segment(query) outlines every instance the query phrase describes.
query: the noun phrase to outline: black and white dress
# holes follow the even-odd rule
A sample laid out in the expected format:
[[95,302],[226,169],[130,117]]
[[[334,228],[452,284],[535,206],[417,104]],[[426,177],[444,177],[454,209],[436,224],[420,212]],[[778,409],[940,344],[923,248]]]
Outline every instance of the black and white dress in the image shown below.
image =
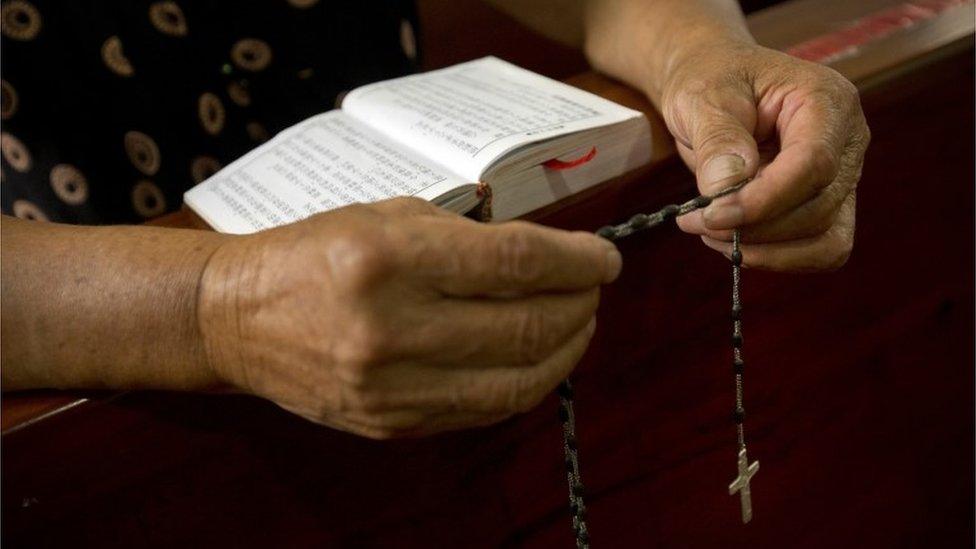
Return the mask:
[[416,13],[412,1],[276,0],[233,2],[218,0],[89,0],[85,1],[3,0],[2,5],[2,96],[0,202],[3,213],[32,219],[89,224],[138,222],[178,208],[184,191],[277,132],[309,116],[334,108],[338,95],[361,84],[414,72],[417,64]]

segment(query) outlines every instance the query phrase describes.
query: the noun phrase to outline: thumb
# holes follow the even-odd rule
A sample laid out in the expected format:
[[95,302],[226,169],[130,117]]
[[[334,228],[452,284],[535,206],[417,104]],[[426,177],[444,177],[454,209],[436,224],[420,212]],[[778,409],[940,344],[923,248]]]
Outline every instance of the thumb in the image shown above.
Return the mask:
[[755,106],[751,98],[740,97],[736,94],[726,96],[721,104],[703,105],[698,108],[694,116],[695,124],[693,128],[691,143],[694,150],[696,161],[695,165],[698,188],[702,194],[710,195],[730,186],[755,173],[758,167],[759,157],[756,141],[752,134],[756,121],[756,113]]

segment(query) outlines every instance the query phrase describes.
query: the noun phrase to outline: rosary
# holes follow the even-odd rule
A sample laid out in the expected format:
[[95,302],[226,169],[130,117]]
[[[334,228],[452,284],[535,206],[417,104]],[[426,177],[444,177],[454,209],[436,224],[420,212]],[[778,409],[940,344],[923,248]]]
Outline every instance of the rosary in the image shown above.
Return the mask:
[[[737,438],[737,476],[728,488],[730,496],[739,493],[742,523],[748,523],[752,517],[750,481],[759,469],[759,461],[749,463],[746,451],[744,428],[743,385],[744,362],[742,356],[742,341],[740,281],[742,256],[740,248],[740,233],[737,228],[733,233],[731,258],[732,266],[732,330],[733,366],[735,385],[735,407],[733,413]],[[568,379],[561,383],[557,389],[560,402],[559,417],[561,422],[572,524],[578,549],[587,549],[589,545],[589,534],[586,523],[586,509],[584,501],[584,488],[581,480],[575,426],[574,397],[572,385]],[[652,214],[637,214],[625,223],[601,228],[597,231],[597,235],[612,241],[658,225],[666,221],[707,206],[714,200],[735,192],[741,188],[750,180],[746,179],[711,196],[699,196],[680,205],[674,204],[668,205]]]

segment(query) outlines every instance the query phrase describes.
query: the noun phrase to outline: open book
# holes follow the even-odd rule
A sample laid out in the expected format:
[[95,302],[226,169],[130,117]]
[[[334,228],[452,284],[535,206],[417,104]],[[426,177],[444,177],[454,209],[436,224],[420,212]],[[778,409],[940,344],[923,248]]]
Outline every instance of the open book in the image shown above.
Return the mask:
[[439,70],[371,84],[353,90],[343,99],[342,108],[311,117],[287,129],[185,193],[185,203],[216,230],[231,233],[248,233],[300,220],[313,214],[353,203],[413,195],[462,214],[482,205],[482,218],[511,219],[551,203],[650,161],[650,128],[644,115],[589,93],[520,68],[491,56]]

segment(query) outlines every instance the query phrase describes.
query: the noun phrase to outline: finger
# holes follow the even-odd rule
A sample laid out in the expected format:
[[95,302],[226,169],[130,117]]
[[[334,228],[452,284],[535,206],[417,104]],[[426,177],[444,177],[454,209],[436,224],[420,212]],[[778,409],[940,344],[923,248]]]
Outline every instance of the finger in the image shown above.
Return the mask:
[[[295,403],[279,402],[279,407],[315,423],[369,438],[380,439],[408,436],[415,436],[447,430],[486,425],[502,421],[513,414],[500,412],[471,412],[459,411],[456,406],[441,403],[432,407],[429,400],[420,402],[416,399],[396,398],[396,391],[389,391],[388,395],[377,395],[378,398],[355,398],[347,400],[345,408],[332,410],[324,413],[318,404],[311,406]],[[397,391],[415,392],[407,378],[400,376]]]
[[474,368],[484,368],[502,365],[511,366],[528,366],[538,363],[552,354],[585,326],[595,313],[599,303],[599,288],[595,288],[581,292],[537,295],[515,299],[451,299],[440,302],[415,338],[411,356],[432,356],[437,363],[450,365],[461,364]]
[[[743,243],[762,243],[779,242],[814,237],[827,231],[835,222],[839,214],[840,206],[846,198],[841,192],[849,193],[847,184],[835,183],[802,205],[771,221],[743,227],[740,232]],[[678,225],[683,231],[691,234],[708,236],[713,239],[728,242],[732,240],[733,229],[714,230],[707,228],[701,211],[695,211],[677,219]]]
[[550,356],[538,364],[528,367],[503,367],[484,370],[478,369],[445,370],[437,367],[433,372],[439,380],[436,398],[441,406],[446,405],[460,411],[504,414],[524,412],[535,406],[563,380],[567,377],[584,354],[595,329],[595,318]]
[[[339,385],[335,408],[344,412],[344,417],[359,414],[371,416],[393,412],[424,414],[432,412],[473,412],[491,414],[522,412],[532,405],[569,373],[582,355],[595,328],[595,318],[591,316],[585,326],[574,334],[545,359],[531,366],[515,366],[507,364],[496,364],[492,368],[474,367],[464,362],[456,363],[450,368],[428,362],[400,362],[372,372],[367,382],[354,386]],[[310,416],[300,410],[291,410],[299,415]]]
[[697,163],[697,158],[694,150],[687,145],[679,141],[675,141],[676,149],[686,166],[694,173]]
[[427,215],[452,218],[462,222],[477,223],[472,220],[463,217],[435,205],[429,201],[414,197],[398,197],[379,201],[368,204],[369,207],[378,213],[396,218],[407,216]]
[[[845,201],[838,216],[838,222],[822,234],[810,238],[780,242],[760,244],[743,244],[741,248],[743,265],[749,267],[780,271],[807,272],[835,270],[843,265],[849,257],[853,247],[855,194],[851,193]],[[701,236],[703,242],[711,248],[722,253],[727,257],[731,257],[731,243],[713,239],[707,236]]]
[[453,223],[446,219],[433,219],[402,243],[409,269],[425,283],[450,296],[479,296],[550,291],[575,291],[588,289],[614,280],[620,272],[623,260],[613,244],[591,233],[563,231],[519,221],[494,225]]
[[465,400],[475,411],[514,412],[524,412],[534,407],[562,381],[568,377],[572,370],[583,356],[595,330],[595,318],[548,358],[534,366],[526,368],[506,368],[499,371],[489,371],[480,376],[476,382],[461,387]]
[[[869,134],[861,116],[860,129],[856,128],[851,135],[841,157],[838,175],[830,184],[796,207],[770,220],[744,226],[742,233],[743,241],[749,243],[773,242],[812,237],[824,232],[833,225],[838,216],[838,210],[845,200],[854,190],[860,177]],[[712,229],[708,221],[707,214],[687,215],[685,220],[679,220],[679,226],[694,234],[704,234],[716,239],[730,241],[731,237],[731,229]],[[760,177],[737,193],[741,195],[754,184],[760,183]],[[765,167],[759,171],[765,175],[766,171]]]
[[430,435],[442,432],[491,425],[511,417],[512,413],[446,412],[421,412],[409,410],[399,410],[374,415],[356,414],[345,416],[332,423],[341,425],[342,430],[377,440],[396,438],[410,438]]
[[[771,139],[758,142],[759,163],[760,167],[772,161],[779,149],[779,142]],[[694,150],[687,145],[679,141],[676,141],[676,149],[684,162],[693,172],[697,163],[697,157]],[[737,183],[741,180],[731,181],[730,184]],[[724,185],[720,184],[717,186],[721,189]]]
[[429,418],[422,423],[414,427],[401,430],[396,436],[410,438],[428,436],[446,432],[483,427],[502,422],[512,417],[512,413],[493,414],[477,413],[446,413]]
[[693,151],[698,188],[701,194],[713,194],[755,173],[759,163],[758,148],[753,134],[756,124],[756,114],[755,101],[749,89],[729,86],[713,90],[693,101],[688,105],[690,124],[690,144]]
[[805,96],[784,102],[779,131],[781,146],[779,153],[768,166],[764,166],[750,183],[737,193],[714,203],[705,210],[703,218],[709,229],[730,229],[775,218],[807,201],[829,185],[838,175],[841,158],[847,143],[849,122],[845,117],[845,109],[832,104],[826,96],[808,94]]

